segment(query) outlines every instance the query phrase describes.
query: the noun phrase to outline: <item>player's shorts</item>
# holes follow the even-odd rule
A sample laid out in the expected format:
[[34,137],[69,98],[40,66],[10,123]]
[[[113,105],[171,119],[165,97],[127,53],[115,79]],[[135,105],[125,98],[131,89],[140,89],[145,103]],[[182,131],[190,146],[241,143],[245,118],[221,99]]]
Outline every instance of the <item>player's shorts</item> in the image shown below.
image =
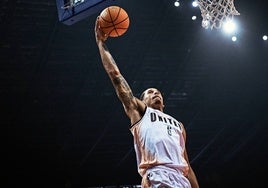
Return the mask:
[[147,170],[146,174],[143,176],[142,183],[142,188],[191,188],[191,185],[189,181],[181,172],[171,168],[160,166],[159,167],[155,167]]

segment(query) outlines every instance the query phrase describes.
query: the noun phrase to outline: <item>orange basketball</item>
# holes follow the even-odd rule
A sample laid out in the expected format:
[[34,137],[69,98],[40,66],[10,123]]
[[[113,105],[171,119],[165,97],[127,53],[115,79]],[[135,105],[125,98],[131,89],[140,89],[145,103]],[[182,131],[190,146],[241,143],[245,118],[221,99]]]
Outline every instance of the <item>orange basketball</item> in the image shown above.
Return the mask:
[[127,13],[124,9],[118,6],[110,6],[106,8],[100,13],[99,20],[100,29],[106,34],[110,37],[117,37],[122,35],[128,30],[130,21]]

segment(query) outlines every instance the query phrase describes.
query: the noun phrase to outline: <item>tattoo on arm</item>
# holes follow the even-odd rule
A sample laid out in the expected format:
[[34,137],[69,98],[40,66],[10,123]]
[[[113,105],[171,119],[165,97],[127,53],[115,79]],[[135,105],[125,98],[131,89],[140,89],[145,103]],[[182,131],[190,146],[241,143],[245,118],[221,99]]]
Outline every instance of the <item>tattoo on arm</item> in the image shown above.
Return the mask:
[[[130,87],[129,86],[127,82],[121,74],[118,75],[114,74],[110,74],[110,77],[117,94],[117,95],[125,107],[129,107],[130,104],[134,97]],[[103,60],[103,64],[107,72],[114,72],[110,70],[117,70],[118,68],[115,61],[111,55],[107,55],[109,56],[107,58],[110,60],[104,61]],[[103,50],[107,53],[110,54],[110,53],[105,43],[102,43]]]
[[106,47],[105,43],[102,43],[102,48],[103,46],[104,50],[109,52],[109,50],[107,46]]
[[118,77],[113,80],[113,84],[116,90],[117,94],[122,102],[127,103],[134,98],[133,94],[131,90],[131,89],[126,81],[123,77],[124,76],[119,76],[121,77]]
[[[104,50],[105,51],[109,53],[110,53],[108,48],[105,43],[102,43],[102,46]],[[109,58],[111,59],[111,63],[115,65],[116,65],[116,63],[112,56]]]

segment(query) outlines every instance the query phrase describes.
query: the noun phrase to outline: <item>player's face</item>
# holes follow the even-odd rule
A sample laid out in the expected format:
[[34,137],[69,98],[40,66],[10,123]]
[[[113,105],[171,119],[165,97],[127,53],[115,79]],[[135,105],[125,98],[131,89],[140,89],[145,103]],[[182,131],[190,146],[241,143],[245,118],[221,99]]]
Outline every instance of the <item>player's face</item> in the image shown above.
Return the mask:
[[164,105],[163,102],[163,98],[161,93],[158,89],[154,88],[151,88],[147,89],[144,93],[143,101],[148,105],[146,106],[148,106],[156,109],[163,110]]

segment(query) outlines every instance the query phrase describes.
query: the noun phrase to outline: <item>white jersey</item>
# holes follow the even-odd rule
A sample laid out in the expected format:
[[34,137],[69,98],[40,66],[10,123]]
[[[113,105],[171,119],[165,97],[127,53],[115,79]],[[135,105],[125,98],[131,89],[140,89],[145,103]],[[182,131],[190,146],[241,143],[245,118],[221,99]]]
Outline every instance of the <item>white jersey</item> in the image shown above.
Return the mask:
[[146,107],[145,113],[141,119],[141,120],[136,123],[130,127],[130,130],[133,135],[134,139],[134,147],[136,152],[136,156],[139,175],[143,176],[148,168],[151,168],[157,165],[161,165],[172,168],[181,172],[186,175],[188,174],[189,167],[183,155],[185,147],[185,142],[182,133],[182,123],[178,121],[172,117],[158,110],[148,107]]

